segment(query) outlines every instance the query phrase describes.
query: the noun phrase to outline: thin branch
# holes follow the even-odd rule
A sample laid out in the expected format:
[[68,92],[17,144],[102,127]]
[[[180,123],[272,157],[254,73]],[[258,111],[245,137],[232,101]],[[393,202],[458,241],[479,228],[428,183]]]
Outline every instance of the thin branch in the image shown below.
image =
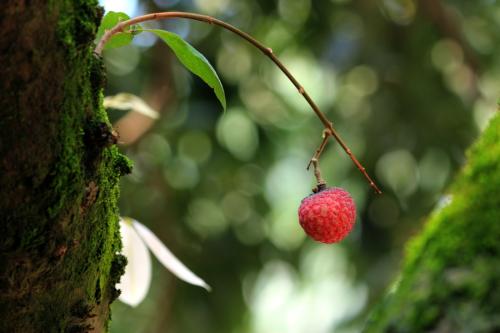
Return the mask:
[[322,153],[325,147],[328,140],[331,135],[329,131],[330,130],[325,129],[324,131],[323,129],[322,140],[322,141],[320,145],[316,150],[313,156],[310,160],[306,169],[309,170],[311,165],[312,165],[314,160],[319,161],[320,156]]
[[162,19],[179,18],[184,18],[214,24],[232,32],[246,40],[258,49],[273,61],[287,77],[305,99],[324,126],[336,140],[348,155],[356,166],[362,173],[376,193],[382,193],[374,182],[367,173],[365,169],[356,158],[333,127],[332,123],[328,119],[319,109],[306,91],[289,71],[274,54],[271,48],[268,48],[248,34],[225,22],[209,16],[194,13],[184,12],[162,12],[143,15],[121,22],[111,29],[106,31],[102,38],[98,43],[95,49],[96,55],[101,55],[103,49],[106,42],[115,34],[120,32],[124,32],[125,28],[142,22]]

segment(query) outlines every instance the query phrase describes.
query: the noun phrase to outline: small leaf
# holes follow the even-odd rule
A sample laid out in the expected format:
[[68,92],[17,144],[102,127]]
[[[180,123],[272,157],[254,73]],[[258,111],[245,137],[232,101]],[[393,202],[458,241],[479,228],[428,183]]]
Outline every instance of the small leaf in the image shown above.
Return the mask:
[[147,246],[160,262],[166,268],[180,279],[188,283],[202,287],[209,291],[211,288],[200,278],[192,272],[178,259],[170,251],[152,231],[137,221],[134,220],[132,225]]
[[104,49],[118,48],[119,47],[125,46],[131,43],[133,39],[133,35],[131,33],[127,32],[120,32],[115,34],[105,43]]
[[123,248],[122,253],[127,259],[128,263],[125,269],[125,273],[121,278],[120,282],[116,287],[121,290],[119,300],[129,305],[134,307],[141,303],[146,296],[151,283],[151,272],[152,270],[150,254],[143,241],[132,226],[129,218],[123,218],[119,221]]
[[171,32],[155,29],[145,29],[142,31],[148,31],[154,33],[164,41],[172,50],[183,65],[194,74],[198,76],[213,89],[224,110],[226,109],[226,101],[223,87],[219,78],[213,67],[203,55],[179,36]]
[[131,110],[138,113],[142,114],[153,119],[159,119],[159,113],[155,110],[150,107],[144,100],[137,96],[129,93],[120,93],[113,96],[106,96],[104,99],[103,104],[105,108],[110,108],[122,110]]
[[106,30],[109,30],[116,26],[119,23],[127,20],[131,18],[126,14],[122,12],[117,12],[109,11],[103,18],[99,27],[96,37],[97,40],[100,40],[104,34]]
[[[106,31],[111,29],[121,22],[131,18],[126,14],[121,12],[117,12],[109,11],[103,18],[100,25],[97,33],[96,40],[99,41],[102,37]],[[141,30],[134,30],[134,33],[129,32],[130,27],[125,28],[125,32],[121,32],[114,35],[108,40],[104,48],[106,49],[119,47],[124,46],[130,43],[133,38],[133,34],[137,34],[137,31]]]

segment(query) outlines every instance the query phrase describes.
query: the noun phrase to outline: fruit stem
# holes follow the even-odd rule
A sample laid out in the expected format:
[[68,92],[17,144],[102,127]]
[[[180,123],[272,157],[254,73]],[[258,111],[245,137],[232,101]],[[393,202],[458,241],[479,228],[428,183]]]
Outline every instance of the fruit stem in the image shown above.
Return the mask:
[[233,26],[223,21],[217,19],[210,16],[186,12],[161,12],[157,13],[153,13],[140,16],[121,22],[111,29],[106,31],[97,45],[94,51],[97,55],[101,55],[103,49],[106,42],[116,33],[123,32],[125,28],[138,23],[162,19],[177,18],[184,18],[208,23],[217,25],[236,34],[250,43],[273,61],[287,77],[297,89],[298,91],[305,99],[331,136],[333,136],[347,154],[375,191],[378,194],[382,193],[363,167],[340,137],[334,128],[332,123],[318,107],[306,91],[289,71],[274,54],[271,48],[267,47],[248,34]]
[[331,135],[332,134],[328,131],[330,130],[324,129],[322,135],[322,141],[320,145],[316,150],[313,156],[310,160],[306,169],[309,170],[311,165],[313,164],[313,160],[319,161],[320,156],[324,149],[328,140]]
[[317,158],[313,157],[311,160],[311,164],[313,165],[315,178],[316,178],[316,186],[317,187],[313,188],[313,192],[316,193],[326,189],[326,180],[325,182],[321,175],[321,171],[319,167],[319,162]]

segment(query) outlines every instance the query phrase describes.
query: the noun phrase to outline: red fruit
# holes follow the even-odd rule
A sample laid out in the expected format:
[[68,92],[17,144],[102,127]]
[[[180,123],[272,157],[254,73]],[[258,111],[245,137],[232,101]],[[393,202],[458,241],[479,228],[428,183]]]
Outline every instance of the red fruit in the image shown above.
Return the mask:
[[356,210],[354,202],[349,193],[342,189],[336,187],[323,190],[317,193],[311,195],[303,199],[298,211],[300,224],[306,233],[315,240],[324,243],[331,243],[338,242],[345,238],[352,229],[354,225],[356,217]]

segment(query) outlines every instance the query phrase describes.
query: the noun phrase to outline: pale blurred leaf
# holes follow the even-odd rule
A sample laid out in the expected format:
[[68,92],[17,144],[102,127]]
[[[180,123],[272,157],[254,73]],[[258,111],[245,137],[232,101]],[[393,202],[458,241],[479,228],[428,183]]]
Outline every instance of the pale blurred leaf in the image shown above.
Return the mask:
[[116,287],[122,291],[119,297],[120,301],[134,307],[141,303],[146,296],[150,286],[152,270],[150,254],[146,246],[133,227],[129,218],[122,218],[119,222],[123,247],[122,254],[127,258],[128,263],[125,269],[125,273],[121,278],[120,282]]
[[110,108],[122,110],[131,110],[149,117],[153,119],[159,119],[159,113],[155,110],[150,107],[144,100],[137,96],[129,93],[120,93],[113,96],[106,96],[104,99],[103,104],[105,108]]
[[134,220],[132,225],[151,251],[162,264],[166,268],[179,278],[188,283],[202,287],[209,291],[210,291],[210,287],[200,278],[192,272],[178,259],[170,251],[152,231],[140,223]]

